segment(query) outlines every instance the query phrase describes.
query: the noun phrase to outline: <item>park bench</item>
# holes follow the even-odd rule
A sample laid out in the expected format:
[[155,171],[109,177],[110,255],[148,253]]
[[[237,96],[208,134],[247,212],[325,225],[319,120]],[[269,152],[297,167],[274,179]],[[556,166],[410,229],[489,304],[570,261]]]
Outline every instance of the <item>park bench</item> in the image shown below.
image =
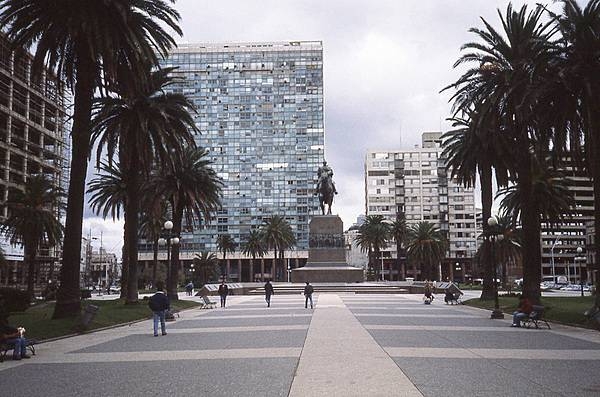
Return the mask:
[[[6,358],[8,354],[8,352],[14,349],[14,343],[0,342],[0,362],[3,362]],[[35,350],[35,346],[36,342],[35,340],[28,339],[27,342],[26,348],[34,355],[36,354]]]
[[444,297],[444,300],[446,304],[462,304],[461,296],[464,295],[460,292],[454,292],[452,293],[446,293]]
[[202,297],[202,301],[203,305],[200,307],[203,309],[210,309],[216,307],[216,302],[210,301],[210,300],[207,295],[203,295]]
[[533,309],[529,316],[523,320],[523,326],[529,328],[533,325],[535,325],[535,328],[538,329],[540,324],[538,323],[542,322],[550,329],[551,329],[550,325],[543,317],[545,309],[544,306],[538,305],[533,305],[532,308]]

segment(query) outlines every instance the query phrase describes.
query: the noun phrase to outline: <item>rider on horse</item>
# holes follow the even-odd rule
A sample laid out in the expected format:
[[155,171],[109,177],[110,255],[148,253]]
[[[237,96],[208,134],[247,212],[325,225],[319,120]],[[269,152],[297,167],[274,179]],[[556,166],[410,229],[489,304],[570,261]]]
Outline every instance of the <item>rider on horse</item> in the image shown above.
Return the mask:
[[334,194],[338,194],[335,185],[332,178],[333,174],[333,170],[332,169],[327,163],[327,161],[323,161],[323,165],[322,166],[318,168],[317,172],[318,180],[316,190],[318,192],[320,192],[323,181],[327,179],[327,178],[331,178],[331,182],[333,187],[333,190]]

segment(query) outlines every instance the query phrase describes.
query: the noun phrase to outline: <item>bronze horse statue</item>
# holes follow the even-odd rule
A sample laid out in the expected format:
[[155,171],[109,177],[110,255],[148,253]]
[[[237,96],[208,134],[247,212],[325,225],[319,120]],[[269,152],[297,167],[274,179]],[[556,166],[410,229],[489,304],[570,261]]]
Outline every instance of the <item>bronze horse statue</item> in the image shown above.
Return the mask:
[[328,208],[327,214],[330,215],[331,213],[331,206],[333,201],[334,193],[334,187],[331,175],[324,175],[321,180],[321,181],[318,193],[320,206],[323,215],[325,215],[325,204]]

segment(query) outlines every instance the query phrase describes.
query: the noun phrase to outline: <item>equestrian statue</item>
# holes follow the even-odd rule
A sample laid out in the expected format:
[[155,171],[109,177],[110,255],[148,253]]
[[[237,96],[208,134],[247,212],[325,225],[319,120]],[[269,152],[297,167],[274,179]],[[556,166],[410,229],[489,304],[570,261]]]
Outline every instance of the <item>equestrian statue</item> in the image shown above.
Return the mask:
[[328,208],[327,214],[331,214],[331,207],[333,200],[334,195],[338,193],[332,178],[333,176],[333,172],[332,168],[328,165],[326,161],[323,161],[323,165],[318,168],[317,172],[318,180],[316,190],[317,195],[318,193],[320,206],[323,215],[325,215],[325,204]]

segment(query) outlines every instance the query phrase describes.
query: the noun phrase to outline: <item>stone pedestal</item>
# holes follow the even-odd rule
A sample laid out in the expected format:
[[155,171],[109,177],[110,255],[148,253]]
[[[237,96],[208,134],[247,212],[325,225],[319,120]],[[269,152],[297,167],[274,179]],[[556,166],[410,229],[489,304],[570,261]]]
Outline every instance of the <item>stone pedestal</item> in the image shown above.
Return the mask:
[[313,216],[309,224],[309,253],[307,262],[305,266],[301,268],[293,269],[291,275],[291,282],[298,283],[308,281],[312,283],[327,282],[361,282],[364,280],[363,269],[349,266],[346,262],[345,253],[345,245],[343,233],[343,223],[340,217],[336,215],[320,215]]

